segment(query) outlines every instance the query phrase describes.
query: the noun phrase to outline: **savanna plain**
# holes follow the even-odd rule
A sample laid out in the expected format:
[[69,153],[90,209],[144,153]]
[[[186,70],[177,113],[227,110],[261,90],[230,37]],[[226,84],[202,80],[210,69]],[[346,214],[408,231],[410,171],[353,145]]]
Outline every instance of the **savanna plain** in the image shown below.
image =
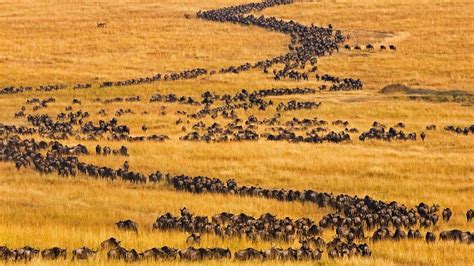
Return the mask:
[[[147,175],[159,171],[164,177],[157,182],[133,182],[104,179],[79,172],[75,175],[39,172],[32,164],[21,167],[3,157],[0,161],[0,246],[15,248],[29,246],[42,250],[56,246],[68,250],[67,260],[45,260],[39,255],[28,262],[0,262],[39,265],[86,264],[95,265],[121,265],[127,262],[107,259],[107,251],[99,251],[95,259],[71,261],[71,250],[85,246],[96,250],[101,242],[111,237],[121,240],[122,247],[139,251],[165,246],[185,250],[190,232],[179,230],[152,230],[155,219],[168,211],[178,217],[183,206],[196,215],[213,216],[223,212],[247,214],[257,218],[266,213],[295,220],[306,216],[317,223],[326,215],[337,211],[330,206],[320,208],[313,202],[279,200],[269,197],[207,192],[199,193],[176,189],[165,177],[183,175],[235,180],[241,186],[330,193],[373,198],[387,203],[394,202],[415,209],[421,202],[439,206],[439,221],[428,227],[412,226],[421,231],[422,239],[371,240],[374,229],[365,231],[367,239],[355,241],[370,246],[372,256],[355,256],[330,259],[325,248],[320,260],[237,260],[233,257],[223,260],[197,260],[195,264],[259,264],[442,265],[472,265],[474,261],[474,244],[457,241],[441,241],[439,234],[443,231],[457,229],[474,234],[474,221],[468,222],[465,213],[474,207],[474,131],[466,134],[444,129],[449,126],[464,128],[474,125],[474,1],[405,1],[337,0],[301,1],[248,12],[257,17],[264,16],[337,30],[346,38],[332,54],[317,55],[317,70],[311,73],[309,63],[295,71],[308,73],[308,79],[276,78],[272,71],[283,69],[285,64],[274,64],[263,71],[258,66],[235,73],[220,73],[219,69],[257,62],[289,53],[292,35],[258,26],[201,19],[196,12],[252,3],[240,0],[92,1],[0,1],[0,88],[32,86],[33,90],[0,94],[0,124],[40,129],[28,119],[29,115],[49,115],[55,122],[59,113],[89,112],[83,123],[115,120],[129,128],[129,136],[168,136],[164,141],[110,140],[107,135],[86,139],[82,130],[61,139],[40,132],[18,134],[20,139],[56,141],[69,146],[84,145],[89,152],[75,155],[83,163],[121,170],[126,160],[130,171]],[[232,120],[223,115],[191,117],[205,105],[162,100],[150,102],[152,96],[173,94],[200,100],[205,91],[218,95],[234,95],[244,89],[250,92],[273,88],[298,88],[314,88],[312,93],[262,96],[267,108],[235,108]],[[251,247],[260,250],[301,247],[300,238],[268,240],[242,237],[222,237],[212,233],[201,233],[200,247],[227,247],[233,252]],[[212,124],[217,123],[224,128],[237,117],[245,130],[250,115],[261,121],[278,117],[279,125],[256,123],[252,129],[260,137],[256,139],[213,141],[182,139],[193,132],[208,133]],[[296,119],[327,120],[318,136],[345,131],[350,140],[314,142],[291,140],[271,141],[266,136],[284,131],[302,135],[316,127],[285,123]],[[119,86],[101,86],[102,82],[152,76],[158,73],[174,73],[197,68],[207,69],[207,73],[196,77]],[[386,125],[386,131],[400,123],[396,130],[416,134],[416,140],[359,138],[362,133],[376,127],[374,121]],[[319,88],[333,84],[318,78],[325,74],[362,81],[363,89],[333,91]],[[96,145],[118,149],[125,145],[129,156],[96,154]],[[167,265],[190,264],[185,260],[141,260],[136,265]],[[138,232],[117,229],[115,222],[129,219],[138,224]],[[284,109],[291,101],[322,103],[316,108]],[[337,235],[335,228],[327,227],[319,236],[327,243]],[[47,91],[34,89],[45,84],[65,84],[67,88]],[[39,108],[26,102],[34,98],[55,100]],[[441,213],[446,207],[452,211],[451,220],[443,221]],[[1,143],[16,134],[0,130]],[[427,243],[426,232],[435,233],[436,241]],[[75,84],[92,84],[86,88],[74,88]],[[349,122],[345,127],[333,122],[338,120]],[[112,100],[137,97],[138,101]],[[209,107],[226,106],[223,101]],[[25,106],[24,116],[16,114]],[[397,229],[390,224],[392,234]]]

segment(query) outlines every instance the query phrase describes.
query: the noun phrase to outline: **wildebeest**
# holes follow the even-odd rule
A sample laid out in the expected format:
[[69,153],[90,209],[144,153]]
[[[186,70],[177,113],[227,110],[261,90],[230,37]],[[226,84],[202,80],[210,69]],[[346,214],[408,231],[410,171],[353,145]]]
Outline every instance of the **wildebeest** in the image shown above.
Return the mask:
[[152,248],[144,251],[143,254],[143,258],[146,259],[152,259],[157,260],[162,259],[167,260],[176,259],[176,258],[178,254],[178,250],[173,248],[170,248],[166,246],[165,246],[161,248]]
[[112,237],[108,239],[103,241],[100,245],[99,250],[108,250],[119,247],[121,242],[122,241],[119,241],[113,237]]
[[107,24],[104,22],[97,22],[97,28],[105,28]]
[[389,49],[395,51],[397,50],[396,46],[392,44],[393,45],[389,45]]
[[188,260],[192,261],[201,260],[204,258],[203,250],[191,247],[188,247],[188,248],[181,250],[178,251],[179,257],[183,260]]
[[14,250],[15,254],[15,260],[17,261],[22,260],[26,261],[30,261],[38,255],[40,251],[39,249],[36,249],[29,246],[25,246],[25,247]]
[[133,231],[137,233],[138,233],[138,225],[137,223],[133,221],[128,219],[129,220],[120,220],[119,222],[115,223],[118,229],[128,231]]
[[42,259],[54,260],[59,259],[61,258],[65,260],[67,257],[67,251],[68,250],[57,247],[52,247],[54,248],[46,249],[41,251],[41,255]]
[[446,222],[448,222],[450,219],[452,215],[452,212],[450,208],[445,208],[442,213],[443,220]]
[[14,261],[16,258],[16,253],[12,250],[5,246],[0,246],[0,261]]
[[191,245],[200,245],[201,236],[198,234],[192,233],[188,238],[187,236],[186,243],[186,244]]
[[134,249],[128,250],[120,246],[115,248],[108,251],[107,254],[107,259],[112,260],[123,260],[127,262],[131,262],[138,261],[140,257],[139,253]]
[[426,130],[436,130],[436,125],[432,124],[431,125],[427,125],[426,128]]
[[129,163],[130,162],[126,161],[123,163],[123,167],[122,167],[126,173],[129,169]]
[[253,248],[249,248],[241,250],[240,250],[234,253],[234,258],[237,260],[243,261],[252,260],[263,260],[265,257],[263,252],[255,249]]
[[456,229],[453,230],[445,231],[440,232],[440,240],[445,240],[443,241],[449,240],[454,241],[458,241],[462,243],[467,243],[469,244],[474,243],[474,238],[472,233],[468,232],[464,232],[460,230]]
[[467,222],[471,222],[474,218],[474,209],[471,209],[466,212],[466,216]]
[[95,251],[84,246],[85,247],[74,249],[72,252],[72,259],[73,261],[77,259],[78,260],[86,260],[91,259],[96,257],[97,251]]
[[421,234],[419,230],[414,231],[411,229],[410,229],[407,234],[408,239],[420,239],[422,238]]
[[426,242],[428,243],[432,243],[436,241],[436,237],[434,233],[430,232],[427,232],[425,238]]

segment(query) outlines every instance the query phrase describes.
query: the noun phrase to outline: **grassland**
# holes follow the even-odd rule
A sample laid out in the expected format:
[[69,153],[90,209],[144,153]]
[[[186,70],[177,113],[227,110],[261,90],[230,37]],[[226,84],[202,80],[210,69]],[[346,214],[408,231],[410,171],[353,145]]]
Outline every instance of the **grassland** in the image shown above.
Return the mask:
[[[314,145],[266,142],[222,143],[207,144],[178,141],[183,132],[173,123],[178,119],[175,110],[196,110],[191,107],[166,103],[167,115],[159,115],[161,104],[135,103],[102,105],[92,99],[139,95],[146,100],[155,92],[197,96],[206,90],[230,94],[243,88],[254,89],[289,86],[316,87],[319,82],[275,82],[271,76],[255,71],[235,75],[229,74],[177,82],[161,82],[150,85],[107,89],[69,90],[39,94],[35,92],[0,97],[0,121],[7,124],[25,124],[24,120],[12,118],[29,97],[55,97],[57,102],[39,111],[55,114],[62,111],[75,98],[82,99],[81,109],[90,112],[94,121],[102,118],[95,113],[102,107],[111,115],[119,108],[130,108],[138,114],[147,110],[149,115],[123,115],[119,122],[132,126],[132,133],[139,134],[141,125],[149,125],[149,134],[167,134],[172,140],[162,143],[128,143],[131,169],[146,173],[158,170],[175,174],[202,175],[236,179],[241,184],[280,188],[310,189],[354,195],[368,195],[386,201],[395,200],[411,206],[421,202],[449,207],[454,211],[453,221],[435,226],[435,231],[453,228],[474,231],[474,223],[467,224],[464,215],[466,210],[474,207],[474,140],[472,136],[459,136],[439,130],[429,133],[426,142],[358,142]],[[251,62],[285,53],[289,39],[283,35],[254,28],[186,19],[183,14],[247,1],[173,1],[134,1],[94,2],[87,1],[39,3],[35,1],[0,2],[0,86],[88,82],[144,76],[158,72],[174,71],[198,67],[215,68]],[[374,120],[390,125],[401,121],[407,124],[407,130],[420,132],[429,124],[442,126],[474,124],[473,107],[455,103],[412,101],[405,96],[380,94],[379,89],[388,84],[401,83],[415,87],[441,90],[456,89],[474,93],[474,11],[474,2],[468,1],[325,1],[307,2],[265,10],[263,14],[320,25],[331,24],[351,35],[350,43],[397,44],[398,52],[341,51],[334,56],[320,59],[320,72],[363,79],[365,86],[362,92],[320,93],[303,98],[324,102],[320,109],[284,114],[283,119],[313,117],[329,120],[343,119],[360,129],[368,129]],[[196,195],[175,192],[163,184],[142,186],[82,178],[65,179],[54,175],[42,177],[30,170],[17,170],[10,164],[0,162],[0,244],[11,246],[29,245],[44,248],[57,245],[70,249],[85,245],[94,246],[112,235],[122,240],[125,246],[141,249],[164,245],[184,247],[185,234],[151,232],[151,225],[158,215],[168,211],[176,213],[184,205],[196,213],[210,215],[223,211],[256,215],[269,211],[279,216],[319,218],[328,211],[297,203],[285,203],[269,200],[217,195]],[[343,264],[413,264],[428,265],[439,264],[462,265],[472,264],[473,247],[468,245],[401,241],[372,244],[373,258],[338,261]],[[205,235],[202,246],[223,246],[234,250],[250,246],[267,249],[272,244],[220,239]],[[116,231],[113,223],[124,218],[136,220],[142,230],[138,235]],[[117,167],[124,162],[91,155],[81,159],[98,164]],[[249,112],[261,118],[272,116],[274,110]],[[107,28],[101,31],[96,28],[96,21],[107,21]],[[100,141],[115,148],[123,144]],[[92,149],[98,142],[82,142]],[[90,264],[106,264],[101,258]],[[323,263],[334,264],[324,256]],[[290,99],[279,97],[276,102]]]

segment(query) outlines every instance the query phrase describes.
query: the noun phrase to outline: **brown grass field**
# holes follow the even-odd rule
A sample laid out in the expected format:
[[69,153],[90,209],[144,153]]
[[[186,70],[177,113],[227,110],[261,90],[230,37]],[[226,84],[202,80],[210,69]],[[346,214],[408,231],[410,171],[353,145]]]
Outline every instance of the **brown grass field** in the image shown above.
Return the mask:
[[[379,92],[386,84],[401,83],[412,87],[445,91],[457,89],[474,94],[474,1],[425,1],[322,0],[309,1],[263,10],[264,15],[318,25],[331,25],[351,35],[350,44],[396,44],[397,51],[343,51],[319,61],[319,71],[343,77],[359,78],[364,81],[364,90],[351,92],[324,92],[296,97],[305,100],[317,100],[323,103],[319,109],[283,113],[282,119],[317,117],[329,121],[339,119],[348,120],[352,126],[365,130],[376,120],[390,126],[401,121],[407,125],[406,131],[422,132],[428,124],[436,124],[439,130],[428,132],[426,141],[404,142],[358,141],[355,134],[352,142],[340,144],[297,144],[269,141],[226,143],[183,142],[178,139],[184,134],[176,124],[176,110],[198,110],[187,105],[148,103],[150,96],[158,92],[197,97],[207,90],[219,93],[234,93],[244,88],[251,90],[275,87],[318,87],[319,81],[274,81],[273,76],[257,71],[201,77],[197,79],[117,88],[36,92],[0,96],[0,123],[26,125],[26,120],[13,117],[29,97],[56,97],[56,102],[36,113],[58,114],[75,98],[82,99],[81,109],[91,113],[93,122],[102,119],[96,112],[103,107],[111,119],[116,109],[129,108],[138,113],[120,116],[119,123],[130,125],[132,133],[140,134],[142,124],[150,125],[147,134],[167,134],[171,139],[162,143],[150,142],[126,143],[99,141],[115,149],[125,144],[129,149],[131,170],[148,173],[158,170],[174,174],[201,175],[225,179],[234,178],[241,184],[273,188],[304,189],[373,197],[386,201],[397,201],[412,207],[421,202],[450,207],[455,215],[449,223],[441,222],[429,231],[455,229],[474,232],[474,223],[466,223],[465,212],[474,206],[474,136],[457,135],[443,130],[446,125],[466,126],[474,123],[474,104],[467,102],[414,100],[403,94],[383,94]],[[70,84],[124,79],[199,67],[216,68],[256,61],[286,53],[289,37],[257,28],[185,18],[184,14],[194,14],[198,11],[250,2],[241,0],[91,1],[26,1],[0,1],[0,87],[57,83]],[[0,244],[15,247],[27,245],[41,248],[95,246],[111,235],[121,239],[127,248],[143,249],[166,245],[185,248],[186,233],[151,232],[151,226],[157,216],[169,211],[176,214],[184,205],[194,213],[211,215],[225,211],[255,215],[270,212],[280,217],[308,217],[317,220],[329,211],[306,204],[211,194],[198,195],[178,192],[164,184],[146,186],[84,178],[65,178],[54,175],[43,176],[29,169],[16,170],[13,164],[0,161]],[[372,257],[330,261],[325,253],[321,264],[414,265],[472,265],[474,261],[474,245],[440,242],[428,245],[425,241],[368,243],[373,251]],[[222,240],[212,235],[205,235],[201,246],[221,246],[236,250],[248,247],[270,248],[273,244],[235,239]],[[124,158],[89,155],[80,159],[102,166],[121,167]],[[132,219],[140,224],[140,234],[119,232],[113,224],[120,219]],[[115,103],[104,105],[92,100],[138,95],[146,100],[136,103]],[[260,118],[273,116],[275,109],[239,111],[239,115],[255,115]],[[110,265],[102,253],[91,265]],[[233,261],[207,261],[203,264],[241,264]],[[39,260],[32,265],[61,265],[66,262],[49,263]],[[100,142],[81,141],[91,150]],[[96,21],[107,21],[106,29],[97,29]],[[296,98],[286,96],[273,99],[278,102]],[[161,105],[166,107],[167,115],[159,114]],[[70,144],[80,143],[72,139],[64,142]],[[188,264],[177,261],[162,264]],[[274,243],[285,248],[288,243]]]

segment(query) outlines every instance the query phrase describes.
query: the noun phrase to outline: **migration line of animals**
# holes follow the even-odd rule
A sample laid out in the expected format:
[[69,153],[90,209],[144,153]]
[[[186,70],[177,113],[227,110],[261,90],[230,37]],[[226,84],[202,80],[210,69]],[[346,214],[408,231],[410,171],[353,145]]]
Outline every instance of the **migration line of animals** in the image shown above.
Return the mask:
[[[150,102],[180,103],[203,107],[195,113],[188,114],[183,111],[179,112],[191,119],[199,119],[208,116],[215,119],[220,115],[225,118],[234,120],[224,126],[214,122],[209,128],[201,121],[192,126],[194,130],[181,137],[180,140],[191,141],[202,141],[211,142],[257,140],[261,138],[273,141],[320,143],[325,141],[338,143],[352,140],[348,133],[358,133],[357,128],[346,128],[341,133],[332,131],[322,137],[317,132],[323,132],[328,130],[319,126],[325,121],[321,120],[316,124],[308,123],[301,124],[301,129],[307,130],[310,125],[318,126],[306,132],[306,136],[297,135],[293,126],[284,128],[272,127],[279,133],[257,133],[258,125],[267,124],[272,126],[280,125],[279,117],[281,112],[318,108],[322,103],[309,101],[303,102],[293,100],[286,102],[280,102],[275,109],[277,113],[274,118],[261,121],[252,116],[248,117],[244,125],[234,111],[238,109],[246,110],[253,108],[260,110],[265,110],[274,104],[273,100],[263,99],[270,96],[277,96],[315,93],[315,89],[305,88],[274,88],[250,92],[244,89],[232,96],[227,94],[220,95],[207,91],[202,94],[201,99],[185,96],[155,94],[150,98]],[[14,131],[20,131],[24,134],[37,133],[44,137],[56,139],[65,139],[72,137],[77,139],[94,140],[104,138],[104,134],[110,134],[109,140],[143,141],[144,140],[163,141],[170,138],[164,135],[130,137],[130,128],[125,125],[118,125],[118,120],[114,118],[108,122],[100,120],[98,125],[83,121],[89,117],[89,113],[80,110],[76,112],[62,113],[58,114],[56,120],[46,114],[27,115],[28,121],[36,128],[10,128]],[[384,124],[374,122],[371,129],[359,135],[359,140],[363,141],[368,139],[385,140],[417,140],[417,132],[412,132],[405,133],[402,129],[395,129],[406,127],[402,122],[387,130]],[[463,127],[446,126],[444,130],[467,134],[474,132],[474,126]],[[40,103],[46,106],[46,103],[55,102],[54,97],[43,100],[33,98],[27,100],[27,104]],[[21,111],[15,113],[15,117],[26,117],[26,108],[23,106]],[[339,79],[325,74],[321,79],[331,81]],[[136,96],[124,99],[128,101],[140,101],[140,97]],[[428,125],[426,130],[436,130],[436,125]],[[123,101],[122,97],[103,101]],[[419,136],[424,140],[426,136],[425,132],[421,132]],[[222,106],[212,107],[219,102],[223,102]],[[176,125],[183,123],[181,118],[176,121]],[[147,126],[143,125],[142,130],[146,132]],[[183,125],[181,129],[185,132],[187,128]],[[81,103],[77,98],[72,101]],[[80,127],[79,131],[75,129],[76,125]]]
[[[200,19],[217,22],[225,22],[247,26],[257,26],[272,31],[277,31],[291,36],[291,42],[288,53],[279,56],[254,63],[246,63],[239,66],[232,66],[223,68],[218,71],[200,68],[165,74],[159,73],[149,77],[136,78],[120,81],[107,81],[100,83],[99,87],[104,88],[118,86],[125,86],[152,83],[158,81],[173,81],[185,79],[193,79],[203,75],[209,75],[231,73],[237,74],[252,69],[260,69],[265,73],[269,73],[268,69],[274,67],[273,72],[275,80],[286,78],[294,80],[308,80],[309,74],[317,71],[317,58],[331,55],[339,50],[339,46],[346,40],[339,30],[334,30],[331,24],[326,28],[312,25],[308,27],[292,20],[286,21],[272,17],[257,17],[252,14],[246,16],[245,14],[275,6],[292,4],[294,0],[266,0],[259,3],[252,3],[205,11],[199,11],[196,16]],[[0,94],[11,94],[29,91],[48,91],[66,89],[68,85],[62,84],[53,84],[35,87],[23,86],[16,87],[12,86],[0,89]],[[86,83],[78,83],[73,86],[74,89],[85,89],[92,88],[92,84]],[[98,21],[97,27],[104,28],[106,24]],[[306,73],[304,69],[309,62],[311,69]],[[278,69],[277,65],[284,65],[283,69]],[[339,89],[335,85],[333,89]],[[298,68],[303,70],[299,72]]]
[[[180,176],[174,176],[166,175],[166,181],[176,189],[197,193],[207,192],[236,194],[244,196],[257,196],[284,201],[299,201],[316,203],[319,207],[331,207],[337,211],[331,219],[337,223],[344,221],[348,217],[340,216],[340,212],[351,210],[344,216],[349,216],[350,220],[357,218],[360,222],[365,221],[366,228],[373,228],[377,222],[381,226],[402,226],[409,227],[418,224],[424,227],[429,227],[438,222],[439,216],[436,212],[440,209],[434,205],[431,209],[425,204],[421,204],[415,209],[408,210],[404,205],[398,206],[395,201],[389,204],[379,201],[375,201],[367,196],[363,199],[346,195],[333,196],[329,193],[319,193],[309,190],[302,192],[293,190],[275,189],[266,189],[255,187],[239,187],[234,180],[229,180],[225,183],[216,178]],[[75,155],[66,153],[69,149],[65,150],[56,142],[51,145],[43,141],[39,142],[33,140],[21,140],[17,137],[11,136],[1,142],[0,150],[1,160],[14,162],[18,169],[22,166],[26,167],[33,163],[35,170],[45,174],[56,172],[60,175],[75,175],[78,171],[89,176],[113,179],[119,177],[123,179],[138,183],[146,183],[147,179],[144,174],[130,172],[124,169],[115,170],[107,167],[100,167],[90,164],[81,163]],[[156,182],[162,180],[163,176],[159,171],[148,176],[149,181]],[[466,215],[468,221],[472,220],[472,210],[469,210]],[[443,218],[448,217],[451,210],[445,209],[443,213]],[[385,217],[387,209],[391,209],[392,216]],[[40,151],[49,148],[46,158]],[[419,216],[416,216],[417,211]]]
[[[300,249],[289,248],[285,249],[272,247],[266,250],[257,250],[253,248],[248,248],[237,251],[233,254],[234,259],[242,261],[249,260],[320,260],[325,249],[330,259],[358,256],[366,257],[371,256],[372,252],[366,243],[356,244],[354,240],[367,240],[362,229],[347,228],[338,226],[336,230],[336,235],[332,241],[326,243],[320,236],[324,225],[324,220],[320,220],[321,228],[308,218],[300,218],[294,221],[287,217],[281,220],[269,213],[263,214],[257,219],[243,213],[236,215],[225,212],[212,216],[212,220],[210,223],[207,216],[196,216],[190,213],[186,208],[181,208],[181,217],[176,217],[169,213],[159,216],[153,226],[153,230],[180,230],[186,232],[194,232],[186,238],[186,244],[191,245],[187,248],[179,250],[165,246],[160,248],[153,248],[140,252],[122,247],[120,241],[113,237],[101,242],[98,248],[94,250],[85,246],[71,251],[72,260],[86,260],[95,258],[98,252],[107,252],[107,260],[122,260],[128,262],[134,262],[144,260],[174,260],[178,259],[190,261],[228,259],[232,259],[232,252],[227,248],[195,248],[194,245],[200,245],[200,235],[195,232],[213,232],[224,237],[256,235],[251,239],[256,240],[256,236],[260,235],[262,240],[268,241],[275,236],[283,237],[289,242],[290,237],[299,236]],[[6,246],[0,246],[0,261],[31,261],[41,254],[41,258],[45,260],[67,259],[67,249],[56,247],[41,250],[28,246],[16,249],[11,249]],[[419,230],[414,231],[410,229],[407,234],[402,230],[397,228],[393,235],[387,227],[376,229],[371,239],[373,242],[383,240],[422,239]],[[462,243],[474,243],[474,235],[469,232],[463,232],[459,230],[442,231],[439,235],[441,241],[458,241]],[[138,232],[138,225],[130,220],[116,222],[118,229]],[[427,232],[425,238],[428,243],[435,242],[436,236],[431,232]],[[445,210],[443,214],[444,221],[449,220],[451,214]]]
[[[153,227],[161,230],[176,229],[190,232],[211,232],[225,236],[239,235],[241,233],[251,239],[270,240],[275,237],[289,240],[299,235],[317,243],[322,242],[313,236],[317,236],[323,230],[336,228],[337,242],[344,247],[327,252],[331,258],[348,256],[352,254],[347,250],[354,250],[355,254],[359,254],[358,247],[353,241],[366,240],[365,231],[374,230],[372,241],[385,240],[399,240],[407,238],[421,238],[420,231],[411,229],[417,226],[421,228],[428,228],[437,224],[439,217],[439,206],[420,203],[416,208],[408,209],[404,206],[395,202],[387,203],[367,197],[361,198],[344,195],[333,196],[329,193],[306,190],[302,192],[294,190],[274,189],[266,189],[255,187],[238,186],[235,180],[229,180],[225,183],[216,178],[212,179],[205,177],[172,176],[167,174],[165,180],[178,190],[199,193],[209,192],[262,197],[284,201],[300,201],[312,203],[316,206],[333,208],[336,212],[325,215],[317,225],[303,219],[306,223],[307,228],[299,227],[290,219],[279,220],[269,214],[264,215],[262,220],[271,225],[266,230],[258,231],[254,218],[242,214],[236,219],[242,223],[224,226],[207,222],[207,217],[192,215],[183,208],[181,218],[176,218],[168,214],[159,217]],[[130,172],[124,169],[114,170],[109,168],[80,163],[76,157],[60,152],[53,152],[62,146],[55,144],[51,146],[52,150],[45,159],[38,150],[47,148],[48,144],[44,142],[21,141],[9,138],[9,144],[0,146],[2,160],[11,160],[22,163],[26,167],[32,160],[36,170],[43,173],[74,174],[78,170],[82,173],[92,176],[100,176],[113,179],[114,175],[135,182],[147,182],[144,174]],[[440,239],[458,241],[464,243],[472,243],[474,238],[472,233],[454,229],[440,233]],[[118,227],[138,231],[138,227],[130,220],[117,222]],[[453,214],[449,208],[445,208],[442,213],[443,221],[448,222]],[[163,174],[157,172],[150,175],[150,181],[157,182],[163,179]],[[213,222],[228,218],[237,217],[231,214],[221,213],[220,216],[215,216]],[[433,232],[427,232],[425,238],[427,242],[433,242],[436,238]],[[469,210],[466,214],[468,222],[472,220],[474,215],[474,210]],[[251,249],[257,259],[262,254]],[[368,246],[361,244],[364,250],[368,250]],[[396,228],[395,233],[390,231],[390,227]],[[408,229],[408,233],[402,229]]]
[[[98,252],[102,252],[106,253],[107,260],[112,261],[139,262],[137,261],[173,261],[177,260],[188,261],[219,260],[228,260],[232,258],[239,261],[260,260],[292,260],[296,261],[320,260],[322,256],[322,251],[318,250],[313,250],[307,247],[303,246],[297,249],[290,248],[284,249],[275,247],[267,250],[257,250],[253,248],[248,248],[236,251],[232,254],[231,250],[218,247],[210,248],[201,248],[190,247],[183,249],[178,249],[166,246],[156,248],[156,247],[139,252],[135,249],[127,249],[121,246],[121,242],[112,237],[101,243],[99,247],[95,250],[85,246],[79,248],[73,249],[71,253],[71,261],[78,261],[91,260],[97,257]],[[57,260],[61,259],[66,260],[68,253],[66,248],[55,247],[41,250],[28,246],[16,249],[10,249],[5,246],[0,246],[0,261],[9,262],[30,262],[39,259],[39,254],[43,260]]]
[[[362,47],[364,46],[356,45],[352,46],[352,47],[348,44],[347,44],[343,46],[345,50],[362,50]],[[365,44],[365,50],[368,50],[372,51],[376,48],[371,44],[367,44],[366,46]],[[388,46],[388,48],[389,50],[396,51],[397,49],[395,45],[391,44]],[[387,50],[387,47],[386,45],[381,44],[379,47],[380,50]]]

